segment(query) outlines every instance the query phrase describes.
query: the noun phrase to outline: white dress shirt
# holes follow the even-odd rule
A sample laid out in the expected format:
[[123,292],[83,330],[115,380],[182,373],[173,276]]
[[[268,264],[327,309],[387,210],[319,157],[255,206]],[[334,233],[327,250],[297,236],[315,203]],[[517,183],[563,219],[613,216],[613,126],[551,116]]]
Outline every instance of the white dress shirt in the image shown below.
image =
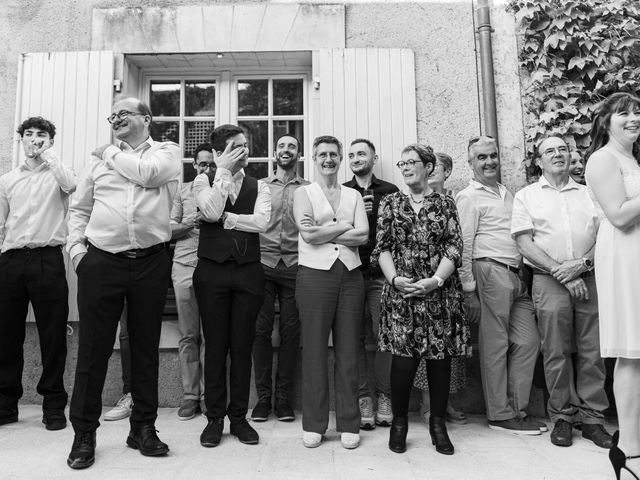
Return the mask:
[[[217,168],[213,184],[209,186],[209,177],[205,174],[201,174],[196,177],[193,183],[193,187],[196,204],[205,220],[209,222],[218,222],[224,211],[227,199],[234,204],[244,180],[245,174],[243,168],[232,176],[229,170],[222,168]],[[227,229],[233,229],[246,232],[264,232],[269,222],[271,213],[271,196],[269,188],[262,180],[257,180],[258,188],[253,214],[236,214],[228,211],[223,227]]]
[[51,149],[46,149],[41,156],[43,163],[32,169],[26,161],[6,174],[0,177],[0,243],[2,252],[19,248],[34,248],[64,245],[67,232],[66,217],[69,201],[69,196],[76,188],[76,176],[72,169],[62,164]]
[[87,241],[100,249],[113,253],[134,249],[147,248],[162,242],[167,242],[171,239],[170,216],[174,196],[178,190],[182,164],[180,146],[171,142],[155,142],[150,137],[135,149],[122,141],[119,147],[110,146],[105,150],[101,159],[92,156],[69,208],[69,236],[67,249],[71,257],[87,251]]
[[[527,186],[516,193],[513,206],[511,232],[514,238],[521,232],[532,231],[534,243],[550,257],[558,263],[584,257],[589,253],[589,257],[593,258],[592,248],[595,244],[599,222],[597,212],[586,187],[569,178],[567,184],[559,189],[550,184],[545,177],[541,176],[538,182]],[[525,264],[534,266],[525,258]]]
[[472,179],[470,185],[456,195],[455,201],[457,206],[463,239],[463,246],[462,265],[459,272],[464,292],[475,291],[476,283],[472,270],[472,263],[473,259],[488,257],[500,262],[517,268],[520,266],[521,256],[517,249],[516,243],[511,236],[510,231],[511,217],[513,205],[513,195],[502,185],[498,183],[498,192]]

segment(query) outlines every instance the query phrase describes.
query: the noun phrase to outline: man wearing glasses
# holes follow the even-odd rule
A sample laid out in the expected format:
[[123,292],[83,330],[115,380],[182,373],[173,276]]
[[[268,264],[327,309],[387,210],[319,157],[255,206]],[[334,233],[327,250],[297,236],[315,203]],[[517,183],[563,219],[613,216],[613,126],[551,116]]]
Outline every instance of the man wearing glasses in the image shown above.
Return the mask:
[[158,439],[154,425],[158,406],[158,372],[161,319],[170,278],[171,263],[166,246],[171,237],[170,215],[173,197],[177,193],[182,164],[180,147],[172,142],[155,142],[149,135],[153,115],[148,106],[136,98],[121,98],[114,103],[109,121],[117,141],[115,145],[104,145],[94,150],[69,210],[69,235],[67,248],[78,276],[78,304],[80,323],[79,349],[74,386],[70,407],[70,419],[76,434],[67,463],[73,469],[87,468],[94,463],[96,431],[101,410],[101,395],[118,323],[126,298],[128,313],[128,330],[131,349],[131,391],[134,405],[130,419],[131,428],[126,444],[147,456],[163,455],[169,451],[169,447]]
[[550,135],[539,144],[537,163],[543,172],[539,180],[517,192],[514,201],[511,231],[524,258],[533,271],[532,293],[541,337],[545,376],[550,395],[547,407],[549,416],[554,425],[550,440],[555,446],[570,446],[572,442],[572,429],[574,421],[582,421],[582,436],[592,441],[601,448],[612,448],[612,438],[603,427],[604,419],[602,412],[609,404],[604,390],[605,366],[600,354],[598,304],[593,266],[594,251],[599,222],[597,212],[585,186],[579,184],[570,178],[570,152],[563,138]]
[[540,340],[535,321],[532,301],[519,275],[521,256],[510,234],[511,215],[514,196],[499,182],[500,162],[496,141],[492,138],[485,136],[472,139],[468,147],[468,157],[473,176],[469,186],[459,192],[456,198],[464,244],[460,273],[469,320],[479,323],[479,352],[482,382],[489,428],[516,434],[537,435],[546,430],[546,425],[527,416],[527,411],[535,364],[539,351]]
[[[181,186],[179,194],[175,196],[171,217],[172,240],[177,240],[173,257],[172,276],[178,314],[178,328],[180,337],[178,352],[183,389],[183,400],[177,415],[180,420],[190,420],[202,411],[204,395],[204,357],[205,347],[199,312],[192,279],[195,268],[198,262],[197,253],[202,215],[197,209],[194,196],[194,182],[188,182]],[[210,144],[206,143],[197,146],[194,152],[193,167],[197,175],[205,173],[213,178],[215,170],[214,155]]]

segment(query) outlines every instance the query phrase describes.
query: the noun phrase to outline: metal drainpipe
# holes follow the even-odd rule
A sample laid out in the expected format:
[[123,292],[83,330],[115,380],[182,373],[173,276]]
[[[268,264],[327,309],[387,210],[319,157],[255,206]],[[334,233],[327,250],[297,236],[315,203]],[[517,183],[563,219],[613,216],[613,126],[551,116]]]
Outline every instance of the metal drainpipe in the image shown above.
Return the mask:
[[491,25],[490,16],[490,11],[488,0],[478,0],[476,9],[477,21],[478,25],[476,30],[479,38],[479,46],[481,73],[484,114],[484,133],[494,138],[498,144],[498,135],[494,76],[491,35],[493,30]]

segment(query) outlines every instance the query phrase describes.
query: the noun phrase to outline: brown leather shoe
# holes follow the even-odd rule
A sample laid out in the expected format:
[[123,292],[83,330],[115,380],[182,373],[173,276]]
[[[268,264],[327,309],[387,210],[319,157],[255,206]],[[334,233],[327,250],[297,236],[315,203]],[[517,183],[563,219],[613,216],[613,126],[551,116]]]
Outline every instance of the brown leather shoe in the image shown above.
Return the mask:
[[587,424],[583,423],[582,428],[582,437],[589,440],[593,441],[594,444],[602,448],[609,449],[613,446],[612,436],[604,429],[603,425],[599,424]]
[[572,424],[562,419],[556,421],[553,431],[550,435],[551,443],[557,446],[567,447],[572,445],[572,432],[573,428]]

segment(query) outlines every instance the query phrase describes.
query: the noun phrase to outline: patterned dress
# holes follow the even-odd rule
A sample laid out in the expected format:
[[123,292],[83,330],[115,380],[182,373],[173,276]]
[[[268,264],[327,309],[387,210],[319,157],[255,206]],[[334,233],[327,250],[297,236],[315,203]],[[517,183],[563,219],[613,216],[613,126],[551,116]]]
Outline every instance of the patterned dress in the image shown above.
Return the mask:
[[[403,298],[400,292],[385,281],[381,298],[381,313],[379,339],[379,349],[402,357],[422,357],[433,359],[471,355],[470,330],[465,315],[461,285],[457,270],[445,282],[443,286],[432,291],[425,297]],[[461,234],[455,202],[449,197],[434,192],[424,198],[420,211],[416,213],[410,203],[410,198],[401,191],[384,197],[379,206],[376,245],[371,257],[372,266],[377,266],[381,251],[389,251],[398,275],[411,278],[425,278],[433,276],[442,258],[447,256],[457,268],[461,263],[462,243]]]

